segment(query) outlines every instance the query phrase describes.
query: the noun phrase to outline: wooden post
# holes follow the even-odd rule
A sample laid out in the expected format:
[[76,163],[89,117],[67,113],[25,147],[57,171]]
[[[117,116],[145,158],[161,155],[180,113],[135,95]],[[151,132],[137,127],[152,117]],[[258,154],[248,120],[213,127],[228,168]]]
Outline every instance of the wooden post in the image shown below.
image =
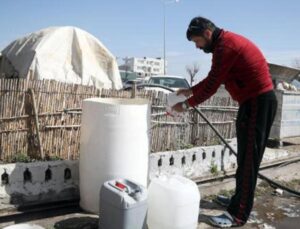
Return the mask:
[[198,142],[198,138],[197,133],[198,135],[199,129],[200,127],[198,123],[199,121],[198,114],[191,109],[189,111],[191,114],[191,122],[192,120],[191,129],[191,138],[190,142],[192,145],[196,145]]
[[[34,134],[36,137],[38,150],[40,155],[41,159],[44,159],[44,155],[43,150],[41,143],[41,140],[39,130],[39,123],[37,110],[36,105],[35,97],[33,89],[29,88],[28,91],[29,97],[31,97],[31,106],[29,101],[30,101],[28,97],[26,109],[27,113],[30,115],[28,122],[27,121],[29,128],[29,135],[28,139],[29,151],[31,151],[31,150],[35,151],[35,139]],[[32,114],[34,117],[34,121],[35,131],[33,130],[34,128],[31,121],[32,120],[31,118]],[[33,151],[28,153],[31,154],[35,156]]]
[[135,98],[136,96],[137,87],[135,82],[133,82],[131,94],[131,98]]

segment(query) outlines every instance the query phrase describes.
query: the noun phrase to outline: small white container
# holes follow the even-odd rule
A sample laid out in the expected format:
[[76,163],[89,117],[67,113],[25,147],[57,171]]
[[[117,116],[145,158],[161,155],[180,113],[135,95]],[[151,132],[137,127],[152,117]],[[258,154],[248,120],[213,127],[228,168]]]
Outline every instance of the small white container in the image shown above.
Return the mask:
[[196,229],[198,224],[198,218],[200,202],[200,193],[196,184],[191,180],[181,176],[175,175],[171,176],[162,176],[158,178],[154,178],[151,182],[149,186],[148,193],[148,211],[147,222],[149,229]]

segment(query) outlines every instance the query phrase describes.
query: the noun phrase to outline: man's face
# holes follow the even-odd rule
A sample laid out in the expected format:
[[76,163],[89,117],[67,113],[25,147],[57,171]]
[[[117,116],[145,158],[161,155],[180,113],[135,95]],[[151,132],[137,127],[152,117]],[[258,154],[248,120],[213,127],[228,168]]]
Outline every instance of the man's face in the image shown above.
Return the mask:
[[206,53],[210,53],[212,51],[211,48],[212,41],[211,40],[211,34],[209,33],[205,33],[201,36],[194,36],[190,39],[195,43],[196,48],[198,48],[202,50]]

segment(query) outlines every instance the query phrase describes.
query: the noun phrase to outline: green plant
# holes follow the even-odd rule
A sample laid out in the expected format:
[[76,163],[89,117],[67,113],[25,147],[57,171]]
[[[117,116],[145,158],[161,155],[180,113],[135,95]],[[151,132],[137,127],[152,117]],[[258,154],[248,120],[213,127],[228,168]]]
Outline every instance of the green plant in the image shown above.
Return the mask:
[[184,149],[190,149],[194,147],[194,145],[188,143],[183,145],[179,148]]
[[16,154],[15,154],[11,160],[12,163],[20,162],[25,163],[27,163],[31,161],[30,157],[26,154],[22,153],[18,153]]
[[194,145],[189,143],[187,143],[183,141],[178,141],[179,147],[181,149],[189,149],[194,147]]
[[56,155],[53,156],[49,156],[49,158],[47,158],[47,161],[56,161],[61,160],[63,159]]
[[212,175],[217,176],[219,173],[217,163],[216,165],[214,161],[211,161],[210,171]]
[[214,138],[209,141],[209,145],[219,145],[223,143],[219,138]]

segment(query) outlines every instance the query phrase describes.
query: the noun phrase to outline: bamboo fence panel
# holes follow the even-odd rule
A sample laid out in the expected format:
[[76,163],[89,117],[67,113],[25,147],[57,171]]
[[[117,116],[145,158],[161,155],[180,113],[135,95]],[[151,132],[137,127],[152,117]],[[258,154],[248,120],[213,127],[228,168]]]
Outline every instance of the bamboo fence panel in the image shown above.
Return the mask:
[[[112,98],[131,98],[131,91],[100,89],[90,86],[63,83],[52,80],[6,79],[0,78],[0,161],[11,161],[13,157],[19,154],[25,154],[37,159],[41,159],[41,151],[45,154],[46,159],[50,159],[54,157],[73,160],[79,158],[80,136],[80,130],[82,110],[82,100],[93,97]],[[149,130],[151,137],[151,152],[180,149],[190,147],[193,145],[208,145],[217,143],[215,135],[194,110],[189,111],[185,117],[180,119],[175,119],[166,115],[166,95],[162,92],[143,90],[136,90],[136,97],[149,99],[151,106],[151,126]],[[237,112],[237,104],[228,97],[223,97],[213,96],[199,107],[206,116],[214,123],[216,127],[225,138],[231,138],[235,136],[235,119]],[[42,145],[40,150],[38,146],[38,134]],[[29,88],[33,91],[34,96],[30,95]],[[36,105],[36,112],[33,108],[33,101]],[[34,122],[36,116],[38,119],[38,123]]]

